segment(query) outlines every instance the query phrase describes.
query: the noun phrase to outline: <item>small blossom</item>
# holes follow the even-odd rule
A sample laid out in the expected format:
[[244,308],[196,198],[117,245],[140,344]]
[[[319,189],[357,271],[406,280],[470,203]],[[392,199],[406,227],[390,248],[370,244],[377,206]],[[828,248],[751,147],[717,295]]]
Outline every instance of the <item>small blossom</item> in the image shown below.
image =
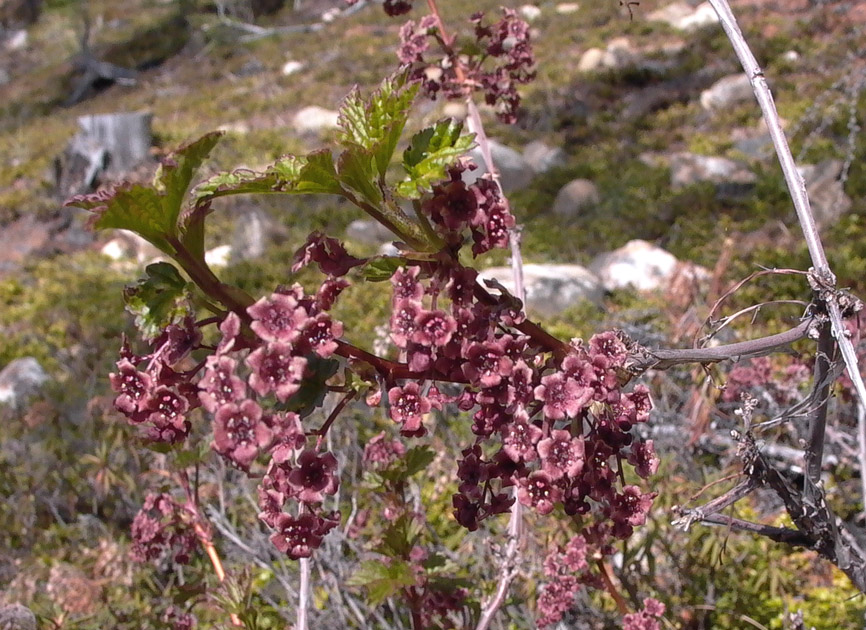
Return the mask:
[[525,421],[517,421],[506,425],[501,428],[503,446],[503,450],[514,462],[531,461],[537,458],[537,452],[535,446],[542,437],[542,430],[538,427]]
[[644,479],[648,478],[657,472],[659,465],[659,459],[656,454],[654,448],[653,440],[648,440],[643,442],[636,442],[632,444],[627,459],[628,462],[633,465],[637,474]]
[[320,356],[324,358],[330,357],[334,353],[338,346],[336,339],[343,335],[343,326],[341,322],[335,321],[326,313],[320,313],[313,318],[307,320],[301,328],[300,332],[303,348],[309,347]]
[[236,374],[237,361],[226,355],[215,354],[207,357],[205,373],[198,384],[200,390],[198,395],[203,407],[211,413],[215,413],[219,407],[228,403],[242,401],[246,396],[246,384]]
[[399,459],[405,455],[406,449],[402,442],[398,440],[387,440],[384,431],[371,438],[364,447],[363,462],[371,465],[375,468],[381,469],[386,468],[393,462]]
[[219,408],[214,418],[214,449],[219,453],[234,463],[242,470],[246,471],[262,449],[267,447],[272,439],[272,431],[262,420],[262,410],[256,402],[248,399],[239,404],[229,403]]
[[262,397],[272,390],[281,402],[285,402],[288,398],[299,390],[307,362],[305,358],[292,355],[292,349],[290,345],[278,342],[273,342],[256,350],[246,358],[246,363],[253,371],[249,378],[249,386]]
[[314,450],[305,450],[298,458],[296,467],[291,470],[288,477],[288,482],[298,499],[307,503],[319,503],[323,501],[325,494],[331,495],[335,493],[339,485],[338,479],[334,473],[337,467],[337,460],[331,452],[319,456]]
[[391,337],[395,345],[400,348],[405,348],[415,329],[415,321],[421,310],[419,304],[409,299],[400,299],[395,302],[390,321],[390,329]]
[[402,425],[401,433],[413,436],[423,435],[425,431],[422,425],[423,416],[431,411],[432,406],[429,400],[421,394],[418,382],[410,382],[402,387],[395,387],[389,390],[388,396],[390,405],[390,415],[392,419]]
[[525,478],[519,480],[518,499],[522,504],[533,507],[539,514],[546,515],[553,511],[555,505],[561,498],[561,490],[556,486],[548,473],[541,471],[535,471]]
[[109,374],[111,386],[113,390],[119,393],[114,402],[116,408],[127,416],[131,416],[142,410],[143,403],[145,404],[154,384],[150,375],[144,372],[140,372],[129,360],[124,358],[117,362],[118,372]]
[[453,317],[440,310],[433,311],[422,311],[415,317],[414,330],[411,336],[412,342],[426,346],[444,346],[451,340],[452,334],[457,330],[457,324]]
[[556,480],[566,476],[572,478],[580,474],[584,464],[584,444],[582,438],[574,437],[566,430],[554,430],[549,437],[540,441],[537,448],[542,464],[543,470],[549,474],[552,480]]
[[321,285],[316,294],[314,302],[317,308],[321,311],[327,311],[331,309],[339,296],[344,290],[350,286],[349,281],[344,278],[339,278],[329,277]]
[[544,403],[543,408],[544,416],[551,420],[559,420],[565,417],[575,417],[591,399],[593,393],[592,389],[580,386],[577,382],[561,373],[555,373],[543,377],[539,386],[535,388],[535,398]]
[[306,310],[299,306],[298,301],[292,296],[278,293],[274,293],[270,298],[262,298],[246,310],[253,320],[249,327],[264,341],[273,342],[293,343],[299,336],[298,328],[306,321],[308,315]]
[[321,545],[323,537],[318,532],[321,526],[318,518],[312,514],[305,513],[297,518],[285,513],[281,513],[276,518],[274,527],[276,531],[270,538],[271,542],[283,553],[287,554],[290,558],[295,559],[310,557],[315,549]]
[[390,280],[393,288],[393,301],[408,300],[420,302],[424,294],[424,288],[418,279],[420,271],[420,267],[416,266],[411,266],[407,268],[401,267],[395,271]]
[[474,384],[478,384],[483,387],[492,387],[498,385],[502,379],[510,374],[513,364],[512,360],[505,355],[503,343],[494,341],[480,343],[471,343],[466,353],[466,361],[463,366],[464,375]]

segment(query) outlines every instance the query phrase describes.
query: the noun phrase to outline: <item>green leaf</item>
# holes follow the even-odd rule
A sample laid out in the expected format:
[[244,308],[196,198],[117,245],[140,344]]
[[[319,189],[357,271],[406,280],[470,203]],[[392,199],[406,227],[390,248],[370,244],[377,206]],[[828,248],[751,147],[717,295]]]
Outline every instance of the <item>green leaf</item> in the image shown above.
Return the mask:
[[378,185],[374,167],[372,152],[359,145],[352,145],[340,155],[337,167],[338,175],[340,182],[360,195],[364,201],[377,208],[381,206],[384,200],[382,192]]
[[[195,174],[203,161],[219,140],[222,134],[217,132],[208,134],[168,155],[157,170],[152,186],[126,183],[93,194],[76,196],[66,202],[67,206],[79,207],[95,212],[90,224],[93,229],[126,229],[136,233],[164,252],[173,256],[176,252],[172,239],[184,240],[184,231],[181,219],[183,201]],[[203,258],[203,231],[197,227],[187,237],[192,252],[199,253]]]
[[405,455],[401,460],[405,468],[405,476],[411,476],[425,469],[432,463],[435,458],[435,453],[429,446],[417,446],[408,450]]
[[150,341],[156,338],[167,325],[179,322],[193,311],[190,296],[190,286],[182,277],[174,266],[165,262],[158,262],[147,266],[145,270],[147,277],[125,288],[124,295],[127,310],[135,316],[135,324],[144,339]]
[[369,151],[373,158],[379,178],[384,176],[406,123],[410,109],[418,90],[418,83],[407,84],[407,76],[403,74],[395,78],[387,78],[367,101],[363,100],[356,89],[349,94],[340,109],[339,125],[343,129],[339,139],[344,146],[357,145]]
[[400,257],[378,256],[371,259],[360,268],[360,274],[366,281],[377,282],[389,280],[397,269],[407,264],[405,259]]
[[382,543],[376,550],[387,556],[396,558],[403,557],[407,557],[412,548],[416,543],[421,535],[423,526],[418,520],[409,515],[403,514],[395,521],[387,526],[382,539]]
[[199,184],[192,193],[196,207],[201,207],[218,197],[243,194],[342,194],[330,150],[320,150],[303,157],[287,155],[280,158],[263,172],[241,169],[229,172],[220,173]]
[[474,135],[461,135],[463,123],[452,119],[446,119],[415,134],[403,155],[403,165],[408,177],[397,185],[397,192],[407,198],[416,199],[420,197],[422,192],[430,190],[432,183],[446,177],[446,168],[451,165],[471,148],[474,142]]
[[397,559],[391,559],[389,563],[374,560],[366,561],[359,568],[347,581],[347,585],[364,587],[368,593],[370,604],[377,607],[388,598],[396,594],[401,590],[415,585],[415,577],[411,567],[404,561]]
[[182,205],[193,178],[200,168],[203,161],[210,153],[222,137],[223,132],[211,132],[192,142],[185,145],[173,152],[163,160],[156,172],[153,183],[156,190],[163,198],[163,209],[169,215],[167,219],[173,227],[177,225]]
[[339,362],[334,359],[326,359],[314,354],[309,354],[304,378],[299,390],[288,399],[284,410],[296,412],[303,418],[322,405],[327,389],[326,381],[334,375],[339,368]]

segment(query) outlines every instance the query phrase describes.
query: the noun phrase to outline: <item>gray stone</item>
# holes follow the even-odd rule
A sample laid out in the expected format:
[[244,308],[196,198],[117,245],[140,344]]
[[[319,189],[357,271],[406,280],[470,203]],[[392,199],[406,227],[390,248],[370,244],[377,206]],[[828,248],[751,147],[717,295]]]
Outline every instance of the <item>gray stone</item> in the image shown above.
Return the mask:
[[6,39],[4,45],[7,51],[11,52],[15,51],[22,50],[27,46],[29,40],[29,36],[27,31],[23,29],[20,29],[9,34]]
[[839,179],[844,165],[841,160],[829,159],[823,161],[816,165],[806,165],[799,167],[800,172],[804,179],[812,211],[819,226],[826,227],[832,224],[852,208],[852,201],[846,194],[842,183]]
[[714,156],[706,156],[689,153],[677,153],[670,156],[671,182],[673,188],[677,189],[701,182],[709,182],[714,183],[718,194],[723,197],[737,197],[751,190],[757,179],[756,175],[742,163],[725,158]]
[[30,398],[37,394],[49,378],[47,374],[36,359],[32,357],[22,357],[12,361],[0,371],[0,404],[6,404],[14,408],[22,408]]
[[590,265],[590,270],[598,276],[604,289],[609,291],[630,287],[643,291],[652,291],[668,288],[677,276],[684,274],[690,279],[697,282],[704,282],[710,279],[709,271],[690,263],[682,263],[667,251],[648,242],[640,240],[633,240],[616,250],[597,256]]
[[754,100],[754,92],[748,76],[742,73],[738,73],[721,78],[709,88],[701,93],[700,100],[701,105],[705,110],[714,112],[726,109],[736,104]]
[[570,182],[560,189],[554,202],[553,209],[554,214],[565,217],[572,217],[576,216],[583,210],[596,205],[601,202],[597,187],[592,181],[585,179],[575,179]]
[[37,622],[34,613],[27,607],[17,603],[7,605],[0,607],[0,630],[37,630]]
[[379,222],[371,219],[359,219],[351,222],[346,229],[346,237],[356,242],[371,245],[379,245],[397,240],[397,237],[389,230]]
[[[544,316],[553,316],[582,301],[587,300],[598,306],[602,303],[604,292],[597,276],[582,266],[565,264],[528,264],[523,267],[524,285],[526,293],[526,306],[528,310]],[[510,292],[514,293],[513,272],[511,267],[493,267],[481,271],[477,281],[485,287],[484,280],[494,280],[500,283]]]
[[652,12],[647,15],[647,20],[664,22],[678,30],[690,32],[718,23],[718,17],[711,5],[707,2],[702,3],[693,9],[687,2],[678,1]]
[[339,114],[335,111],[317,106],[309,106],[303,108],[297,112],[293,118],[292,123],[293,128],[299,133],[317,133],[336,128]]
[[579,10],[579,4],[574,2],[570,2],[566,3],[558,3],[555,8],[555,10],[558,14],[565,15],[574,13]]
[[543,142],[538,140],[530,142],[524,149],[523,157],[535,173],[544,173],[554,168],[564,166],[567,159],[565,152],[559,147],[550,147]]
[[[507,193],[525,188],[532,180],[534,173],[521,153],[494,140],[490,140],[490,151],[494,166],[498,170],[503,191]],[[464,172],[463,179],[467,184],[471,184],[487,171],[480,148],[476,147],[469,154],[479,168]]]
[[0,86],[6,85],[10,82],[11,78],[7,70],[3,68],[0,68]]
[[245,206],[236,210],[235,227],[231,242],[232,263],[248,260],[253,260],[262,256],[268,247],[285,239],[285,228],[276,221],[262,208],[255,206]]

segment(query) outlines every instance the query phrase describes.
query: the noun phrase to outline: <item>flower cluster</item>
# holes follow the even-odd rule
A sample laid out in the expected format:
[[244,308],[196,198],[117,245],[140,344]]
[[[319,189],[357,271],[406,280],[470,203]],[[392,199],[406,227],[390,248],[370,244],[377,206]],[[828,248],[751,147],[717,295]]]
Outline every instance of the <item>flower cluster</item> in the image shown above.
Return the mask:
[[[436,16],[426,16],[417,22],[408,21],[400,31],[401,45],[397,53],[401,64],[409,69],[412,79],[420,82],[426,95],[432,99],[441,93],[446,99],[463,98],[472,91],[480,90],[488,104],[494,107],[500,120],[507,123],[514,123],[520,102],[517,86],[531,81],[535,75],[534,69],[535,61],[530,41],[529,26],[511,9],[503,8],[503,18],[494,24],[484,24],[484,13],[476,13],[470,19],[474,32],[474,40],[465,50],[457,49],[454,42],[444,40]],[[437,53],[431,53],[431,39],[438,42]]]
[[[308,363],[313,357],[329,358],[337,348],[337,338],[342,335],[342,325],[327,313],[338,292],[348,283],[331,275],[315,297],[306,296],[299,285],[273,293],[249,307],[250,329],[256,336],[252,343],[241,343],[241,319],[231,312],[221,324],[222,339],[216,350],[206,361],[204,374],[199,382],[201,403],[214,417],[214,449],[241,470],[247,471],[260,454],[270,453],[270,464],[259,488],[261,519],[275,531],[271,539],[279,550],[294,558],[307,557],[320,545],[325,534],[339,523],[340,513],[325,513],[320,509],[325,495],[333,495],[339,485],[336,475],[337,461],[334,455],[306,448],[306,434],[297,414],[291,411],[263,410],[264,401],[272,395],[278,403],[285,403],[302,388]],[[313,236],[297,257],[299,264],[305,264],[307,258],[336,273],[348,271],[343,246],[336,241]],[[238,347],[249,352],[243,362],[250,371],[246,381],[239,376]],[[290,500],[296,500],[300,507],[297,517],[283,511]]]
[[146,498],[142,507],[135,517],[131,528],[132,540],[131,557],[138,562],[156,561],[169,555],[176,564],[187,564],[190,560],[191,554],[196,545],[196,540],[191,521],[191,515],[169,495],[164,493],[156,494],[150,493]]
[[462,179],[463,172],[475,165],[465,161],[461,161],[449,169],[449,180],[434,186],[431,196],[422,205],[422,210],[450,246],[459,247],[463,241],[463,235],[467,229],[473,241],[472,252],[476,256],[496,248],[507,248],[509,243],[509,230],[515,226],[515,220],[500,193],[499,187],[489,174],[485,174],[469,186]]
[[175,443],[183,441],[190,432],[189,412],[200,405],[195,385],[191,381],[194,371],[183,371],[178,367],[201,342],[201,333],[195,322],[189,317],[180,323],[170,325],[152,342],[153,352],[143,356],[133,355],[125,338],[117,365],[118,371],[109,375],[112,388],[117,394],[114,403],[116,408],[127,417],[130,423],[143,426],[147,439],[158,442]]
[[647,598],[643,600],[644,608],[640,611],[636,613],[628,614],[623,617],[623,630],[660,630],[661,625],[658,620],[665,613],[665,605],[652,598]]
[[556,624],[573,605],[575,596],[582,584],[588,578],[587,565],[588,546],[584,536],[576,535],[563,547],[553,551],[544,559],[543,568],[546,584],[538,599],[538,626],[543,627]]

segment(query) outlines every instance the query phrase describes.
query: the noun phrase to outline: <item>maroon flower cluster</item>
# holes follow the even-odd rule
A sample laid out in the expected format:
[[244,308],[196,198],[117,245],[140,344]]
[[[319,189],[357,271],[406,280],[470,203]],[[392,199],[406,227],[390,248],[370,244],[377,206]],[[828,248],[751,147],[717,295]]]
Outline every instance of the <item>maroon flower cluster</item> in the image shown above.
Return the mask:
[[[535,61],[530,41],[529,26],[511,9],[503,8],[503,18],[494,24],[485,25],[483,13],[476,13],[470,19],[474,32],[474,41],[464,49],[457,49],[453,41],[444,41],[434,16],[426,16],[418,22],[408,21],[400,31],[401,45],[397,53],[401,64],[408,68],[412,79],[420,82],[426,95],[435,99],[440,93],[447,99],[462,98],[476,90],[482,91],[488,104],[495,107],[497,115],[503,122],[514,123],[520,102],[517,86],[531,81],[535,75],[534,69]],[[431,38],[437,42],[440,53],[431,53]]]
[[[640,385],[628,392],[621,389],[618,375],[627,357],[626,344],[612,332],[595,335],[587,345],[574,341],[564,357],[559,359],[513,328],[523,321],[508,299],[497,300],[475,284],[473,271],[460,267],[425,272],[420,265],[397,270],[392,277],[393,305],[390,334],[411,369],[420,376],[388,391],[390,414],[405,436],[424,435],[424,415],[448,402],[472,414],[476,443],[464,450],[458,464],[459,489],[453,500],[455,518],[464,526],[475,531],[484,518],[507,511],[513,501],[506,490],[516,486],[518,500],[541,514],[550,514],[559,504],[567,514],[591,514],[606,527],[601,531],[611,539],[625,539],[645,520],[655,494],[642,493],[636,486],[624,486],[624,466],[627,462],[644,479],[655,472],[659,463],[651,443],[634,439],[631,427],[648,419],[651,406],[648,390]],[[434,386],[425,385],[425,379],[466,384],[461,395],[446,400]],[[451,204],[434,223],[445,227],[456,212]]]
[[[298,415],[289,411],[263,410],[263,399],[271,395],[280,403],[285,403],[301,388],[309,359],[313,354],[323,358],[332,356],[337,347],[337,338],[342,335],[342,324],[332,319],[325,309],[332,305],[337,293],[348,284],[344,280],[330,276],[316,297],[306,296],[299,285],[279,291],[249,307],[246,311],[252,319],[250,327],[257,337],[243,363],[250,370],[246,381],[238,376],[239,362],[234,356],[241,331],[240,317],[232,313],[221,324],[222,339],[214,354],[208,357],[204,374],[199,382],[201,403],[214,417],[214,449],[241,470],[247,471],[260,454],[271,453],[271,462],[259,488],[261,519],[276,531],[271,538],[276,547],[293,558],[307,557],[320,545],[325,534],[339,522],[339,513],[319,513],[324,496],[334,494],[338,486],[336,474],[337,461],[333,454],[306,449],[306,436]],[[334,272],[347,271],[345,260],[338,265],[343,246],[332,239],[312,237],[297,257],[301,265],[307,257]],[[283,511],[289,500],[296,500],[301,508],[297,517]],[[250,344],[242,344],[245,353]]]
[[112,389],[118,394],[114,402],[116,408],[125,415],[131,424],[143,426],[147,439],[158,442],[179,443],[189,434],[190,424],[188,417],[189,412],[199,405],[196,387],[191,381],[195,371],[183,371],[177,366],[195,349],[201,345],[201,334],[196,324],[190,317],[179,324],[171,324],[152,342],[153,352],[142,356],[133,355],[125,338],[117,364],[118,371],[109,375]]
[[573,605],[575,596],[585,581],[589,578],[587,558],[588,546],[583,536],[576,535],[563,547],[552,551],[543,562],[543,571],[547,582],[538,598],[538,627],[545,627],[557,623]]
[[176,564],[187,564],[190,560],[191,554],[197,543],[193,529],[191,515],[167,493],[157,494],[150,493],[146,498],[142,507],[133,520],[131,529],[132,539],[131,556],[136,562],[157,561],[169,555]]
[[499,187],[489,174],[480,177],[472,185],[466,185],[461,176],[467,169],[476,167],[465,161],[461,161],[449,169],[449,180],[433,187],[432,196],[422,204],[422,210],[429,218],[449,245],[456,248],[462,244],[464,231],[468,230],[473,240],[472,253],[477,256],[495,248],[507,248],[509,244],[509,230],[515,226],[515,221],[500,193]]

